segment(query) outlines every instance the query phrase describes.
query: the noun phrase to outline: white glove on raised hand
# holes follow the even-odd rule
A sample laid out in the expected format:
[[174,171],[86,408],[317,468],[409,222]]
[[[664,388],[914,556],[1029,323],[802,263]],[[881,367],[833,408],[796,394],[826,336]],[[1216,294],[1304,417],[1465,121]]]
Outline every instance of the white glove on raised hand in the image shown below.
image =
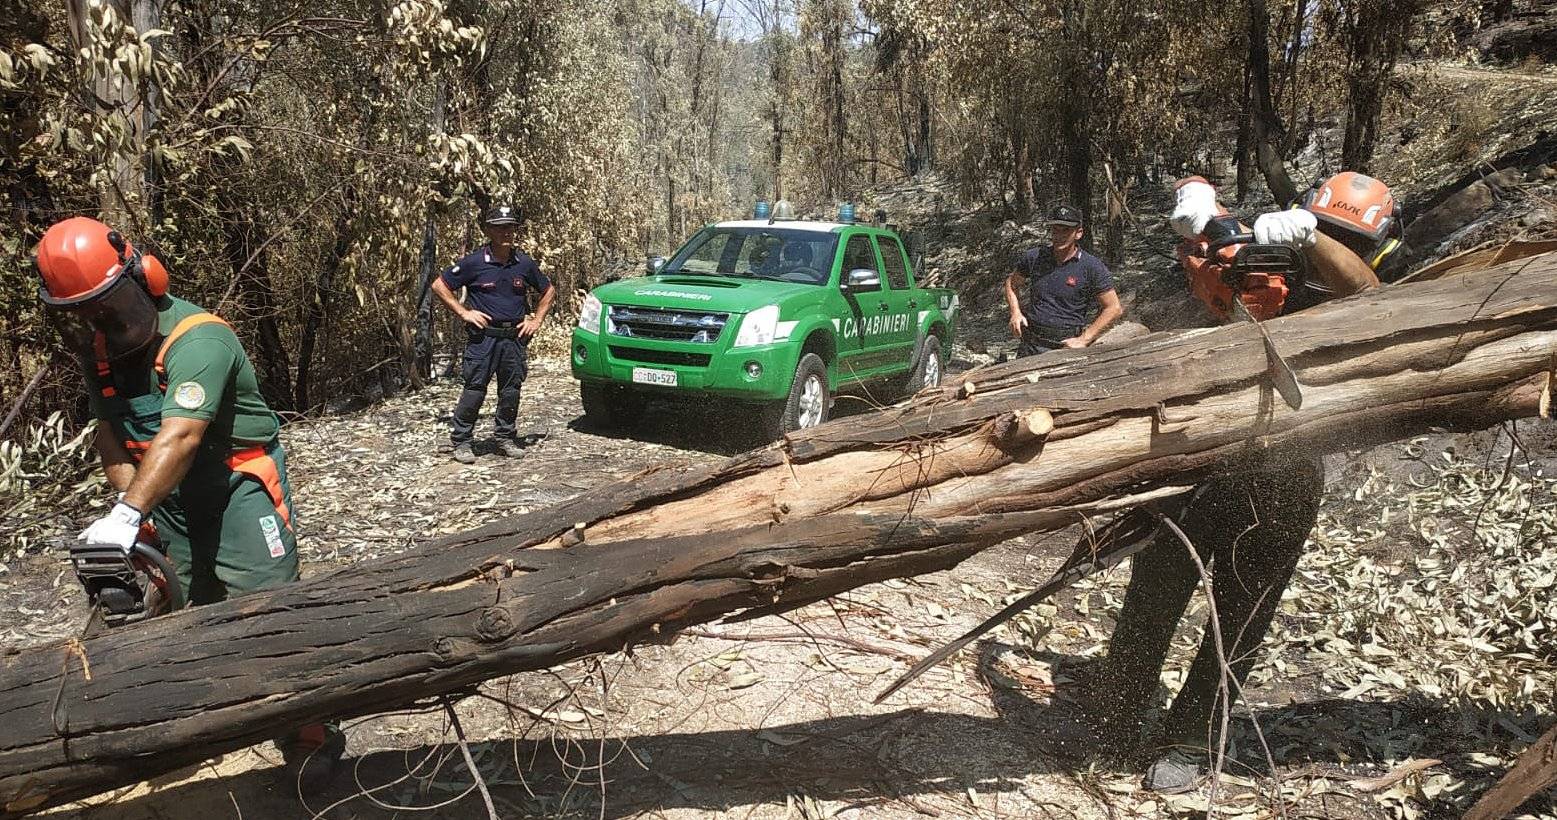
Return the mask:
[[1300,249],[1311,247],[1317,242],[1317,221],[1315,215],[1307,210],[1293,209],[1260,215],[1255,221],[1252,230],[1256,242],[1260,244],[1288,245]]
[[1218,215],[1219,210],[1216,200],[1216,191],[1210,184],[1199,178],[1191,178],[1180,185],[1176,191],[1176,206],[1170,217],[1170,222],[1175,231],[1185,238],[1192,238],[1201,234],[1209,221]]
[[143,517],[142,513],[134,507],[121,501],[115,504],[109,513],[96,521],[80,534],[78,539],[85,550],[100,550],[111,547],[118,549],[126,555],[131,554]]

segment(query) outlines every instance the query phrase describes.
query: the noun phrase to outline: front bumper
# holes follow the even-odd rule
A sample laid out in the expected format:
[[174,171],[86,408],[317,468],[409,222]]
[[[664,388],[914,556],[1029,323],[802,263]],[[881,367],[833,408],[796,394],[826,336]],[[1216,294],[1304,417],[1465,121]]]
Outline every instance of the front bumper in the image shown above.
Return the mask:
[[[581,381],[614,384],[661,396],[691,398],[701,395],[711,395],[737,400],[759,402],[779,400],[788,396],[796,365],[799,345],[789,342],[745,348],[729,348],[722,342],[711,345],[626,338],[594,333],[575,328],[572,333],[570,356],[572,375]],[[673,387],[634,383],[634,368],[676,372],[677,385]],[[760,366],[760,375],[753,379],[746,370],[749,362]]]

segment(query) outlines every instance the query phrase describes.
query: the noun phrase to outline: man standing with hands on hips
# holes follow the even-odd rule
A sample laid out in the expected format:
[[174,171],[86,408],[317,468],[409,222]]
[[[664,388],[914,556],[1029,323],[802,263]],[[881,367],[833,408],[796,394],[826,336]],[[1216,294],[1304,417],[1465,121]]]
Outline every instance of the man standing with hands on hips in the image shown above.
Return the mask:
[[[1124,314],[1109,271],[1102,261],[1078,246],[1084,231],[1080,211],[1068,205],[1058,205],[1052,209],[1047,221],[1051,234],[1051,247],[1030,249],[1019,258],[1005,281],[1004,292],[1010,311],[1009,326],[1013,336],[1019,340],[1017,356],[1029,356],[1061,348],[1084,348],[1096,340],[1109,326]],[[1100,310],[1089,323],[1086,317],[1094,300]]]
[[[489,244],[460,259],[432,283],[432,290],[453,313],[466,323],[467,343],[462,362],[463,390],[452,414],[451,436],[454,460],[466,465],[476,461],[471,442],[475,424],[489,384],[495,374],[498,382],[494,432],[500,454],[518,458],[523,452],[515,436],[521,385],[527,374],[527,346],[552,306],[556,290],[531,257],[516,247],[520,220],[519,210],[511,206],[497,206],[487,212],[482,225]],[[529,312],[527,297],[532,290],[541,294],[534,313]],[[459,287],[467,290],[464,304],[454,293]]]

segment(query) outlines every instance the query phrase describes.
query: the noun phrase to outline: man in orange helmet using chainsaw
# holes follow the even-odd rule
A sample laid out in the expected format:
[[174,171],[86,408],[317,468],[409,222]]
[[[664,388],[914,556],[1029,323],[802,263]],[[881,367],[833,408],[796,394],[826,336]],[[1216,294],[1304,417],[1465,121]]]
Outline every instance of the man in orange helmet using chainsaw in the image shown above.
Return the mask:
[[[72,551],[93,555],[116,549],[129,556],[144,523],[153,522],[191,602],[199,606],[299,579],[292,504],[277,418],[262,399],[254,370],[232,328],[216,316],[168,294],[168,274],[158,258],[142,253],[110,226],[85,216],[60,221],[45,231],[35,259],[42,279],[39,295],[64,340],[82,362],[91,407],[99,422],[94,443],[110,485],[121,494],[111,510],[83,531]],[[336,727],[315,724],[279,742],[291,774],[307,789],[326,783],[344,748],[344,737]]]
[[[1317,454],[1288,452],[1269,454],[1244,473],[1214,477],[1198,485],[1175,519],[1212,573],[1212,591],[1222,652],[1209,626],[1181,687],[1157,731],[1157,754],[1142,783],[1149,790],[1178,793],[1194,787],[1214,746],[1223,708],[1232,708],[1220,695],[1224,657],[1228,667],[1227,690],[1236,701],[1315,521],[1324,485],[1323,465]],[[1260,273],[1256,281],[1228,283],[1216,275],[1226,267],[1185,264],[1193,292],[1226,319],[1236,298],[1255,318],[1270,318],[1373,287],[1394,278],[1402,258],[1398,207],[1386,184],[1367,176],[1347,171],[1314,186],[1295,208],[1259,215],[1251,229],[1256,244],[1290,247],[1305,259],[1311,276],[1300,284]],[[1178,536],[1165,528],[1151,545],[1134,557],[1129,588],[1105,658],[1093,671],[1089,705],[1109,741],[1128,747],[1138,740],[1144,714],[1153,702],[1172,635],[1200,579],[1199,569]],[[1240,234],[1240,226],[1218,205],[1214,188],[1199,176],[1178,182],[1171,224],[1184,238],[1188,252],[1204,254],[1210,232]]]

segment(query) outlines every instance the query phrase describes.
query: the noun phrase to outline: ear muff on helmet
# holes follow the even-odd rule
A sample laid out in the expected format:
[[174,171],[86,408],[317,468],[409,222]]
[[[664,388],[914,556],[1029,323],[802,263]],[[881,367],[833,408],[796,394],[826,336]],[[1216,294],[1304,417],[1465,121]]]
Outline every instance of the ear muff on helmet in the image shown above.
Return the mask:
[[150,255],[144,255],[141,262],[142,282],[148,293],[154,298],[159,299],[167,295],[169,288],[169,276],[167,270],[156,256]]

